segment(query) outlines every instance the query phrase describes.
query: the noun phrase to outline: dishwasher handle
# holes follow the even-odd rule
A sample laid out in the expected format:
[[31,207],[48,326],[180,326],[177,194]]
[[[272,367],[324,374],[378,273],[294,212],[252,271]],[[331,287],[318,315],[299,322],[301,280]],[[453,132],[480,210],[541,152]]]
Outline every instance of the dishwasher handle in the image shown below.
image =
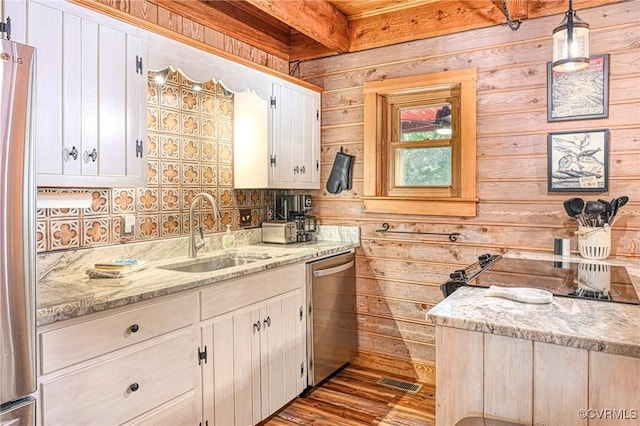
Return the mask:
[[353,267],[355,262],[353,260],[344,264],[329,268],[315,271],[313,272],[313,276],[317,278],[317,277],[321,277],[338,273],[345,271]]

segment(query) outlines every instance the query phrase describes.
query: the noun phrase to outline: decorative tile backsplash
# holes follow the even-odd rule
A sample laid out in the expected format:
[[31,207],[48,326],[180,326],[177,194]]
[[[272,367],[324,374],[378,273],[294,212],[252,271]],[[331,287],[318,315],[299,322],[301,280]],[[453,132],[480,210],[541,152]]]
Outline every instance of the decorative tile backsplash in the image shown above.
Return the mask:
[[[267,190],[233,190],[233,95],[212,80],[202,84],[202,90],[196,91],[192,82],[179,72],[171,71],[165,83],[160,85],[154,81],[155,72],[149,72],[148,80],[147,139],[147,188],[95,189],[91,191],[93,199],[91,209],[39,209],[37,216],[37,251],[41,252],[102,246],[119,243],[185,236],[189,231],[189,206],[192,199],[199,192],[209,193],[217,200],[222,216],[220,223],[216,223],[211,206],[201,200],[195,211],[195,223],[203,225],[207,233],[224,231],[229,223],[232,229],[239,229],[239,208],[251,208],[252,225],[257,225],[266,219],[273,204],[275,192]],[[120,228],[123,215],[134,215],[137,220],[133,236],[121,236]],[[75,189],[38,188],[40,191],[63,192],[87,192],[87,188]]]

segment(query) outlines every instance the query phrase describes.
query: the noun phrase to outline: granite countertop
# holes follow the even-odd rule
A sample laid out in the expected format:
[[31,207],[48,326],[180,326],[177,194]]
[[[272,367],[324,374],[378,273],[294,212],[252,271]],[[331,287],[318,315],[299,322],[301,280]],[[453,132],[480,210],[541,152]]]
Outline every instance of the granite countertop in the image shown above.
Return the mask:
[[[438,326],[445,326],[585,349],[640,358],[640,305],[578,299],[554,296],[551,304],[528,304],[497,297],[485,297],[486,288],[472,287],[462,287],[438,304],[427,313],[427,320]],[[636,291],[640,288],[640,268],[638,262],[610,259],[601,263],[626,266]],[[534,255],[506,253],[505,257],[553,260],[553,255]],[[580,262],[580,258],[572,257],[571,262]]]
[[[142,245],[128,244],[125,251],[114,247],[98,251],[83,251],[71,254],[39,257],[39,277],[37,287],[37,325],[40,326],[153,298],[210,285],[246,275],[352,250],[359,245],[359,235],[356,230],[356,238],[349,238],[282,245],[277,245],[254,242],[244,245],[239,243],[233,251],[241,255],[254,256],[255,262],[208,272],[196,273],[167,270],[160,267],[194,260],[186,256],[188,243],[186,239]],[[119,257],[132,257],[148,260],[148,266],[123,278],[90,279],[84,271],[96,262]],[[198,253],[198,260],[230,253],[230,251],[216,250],[214,245],[214,249]],[[166,253],[177,253],[186,255],[168,258]]]

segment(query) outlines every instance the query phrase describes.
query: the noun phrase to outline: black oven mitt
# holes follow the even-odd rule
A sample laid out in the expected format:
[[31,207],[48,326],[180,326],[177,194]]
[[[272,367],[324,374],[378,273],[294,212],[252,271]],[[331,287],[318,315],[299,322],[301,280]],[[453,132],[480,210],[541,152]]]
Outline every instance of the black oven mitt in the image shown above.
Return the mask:
[[344,153],[342,147],[339,153],[337,153],[334,162],[331,172],[326,185],[327,191],[334,194],[338,193],[345,189],[349,190],[352,186],[352,173],[354,158],[354,156]]

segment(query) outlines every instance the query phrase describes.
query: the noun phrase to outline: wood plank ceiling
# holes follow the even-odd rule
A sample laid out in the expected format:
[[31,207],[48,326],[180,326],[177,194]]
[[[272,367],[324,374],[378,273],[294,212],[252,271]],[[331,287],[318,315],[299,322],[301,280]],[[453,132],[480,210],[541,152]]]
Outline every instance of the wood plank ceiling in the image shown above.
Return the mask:
[[[356,51],[496,25],[506,25],[506,17],[503,11],[503,0],[147,0],[167,9],[291,62]],[[568,0],[504,0],[508,8],[509,17],[514,21],[564,13],[568,8]],[[578,10],[625,0],[574,0],[574,9]]]

